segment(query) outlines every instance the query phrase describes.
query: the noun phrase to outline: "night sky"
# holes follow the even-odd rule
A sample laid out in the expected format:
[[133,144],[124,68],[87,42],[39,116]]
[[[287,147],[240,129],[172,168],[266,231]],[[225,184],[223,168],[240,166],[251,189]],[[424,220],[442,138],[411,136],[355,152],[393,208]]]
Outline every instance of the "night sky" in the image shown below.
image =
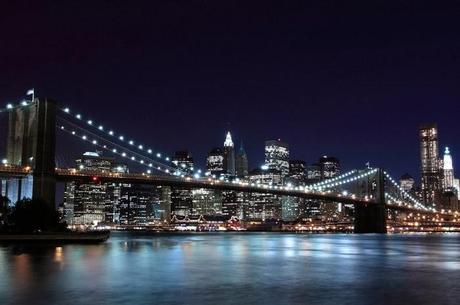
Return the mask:
[[386,1],[232,1],[59,1],[55,3],[11,1],[2,4],[0,10],[0,104],[22,99],[27,89],[35,88],[37,95],[51,97],[99,122],[154,148],[170,153],[188,148],[202,167],[207,152],[216,146],[223,146],[226,130],[231,130],[237,146],[244,140],[251,167],[262,165],[264,140],[279,138],[291,144],[291,157],[312,163],[323,154],[338,156],[345,169],[363,166],[369,160],[373,166],[383,166],[396,176],[408,172],[418,177],[419,161],[418,125],[428,122],[438,122],[441,146],[450,145],[455,165],[460,157],[460,126],[458,106],[460,97],[460,2]]

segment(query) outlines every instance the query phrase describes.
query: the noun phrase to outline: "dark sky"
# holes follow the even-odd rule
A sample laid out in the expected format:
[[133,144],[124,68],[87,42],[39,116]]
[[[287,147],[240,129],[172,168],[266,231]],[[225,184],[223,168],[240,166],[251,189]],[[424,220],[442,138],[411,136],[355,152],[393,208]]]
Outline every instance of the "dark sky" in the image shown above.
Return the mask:
[[322,154],[338,156],[345,168],[360,167],[366,162],[388,168],[396,177],[406,171],[417,176],[419,166],[418,125],[427,122],[438,122],[441,146],[450,145],[455,162],[460,156],[459,129],[460,73],[460,2],[429,1],[194,1],[58,1],[54,3],[10,1],[2,3],[0,11],[0,102],[5,103],[22,98],[28,88],[35,87],[37,95],[51,97],[143,143],[167,152],[188,148],[202,165],[206,154],[213,146],[222,146],[227,128],[231,130],[238,146],[243,139],[252,167],[262,164],[264,140],[280,137],[291,145],[291,157],[312,163]]

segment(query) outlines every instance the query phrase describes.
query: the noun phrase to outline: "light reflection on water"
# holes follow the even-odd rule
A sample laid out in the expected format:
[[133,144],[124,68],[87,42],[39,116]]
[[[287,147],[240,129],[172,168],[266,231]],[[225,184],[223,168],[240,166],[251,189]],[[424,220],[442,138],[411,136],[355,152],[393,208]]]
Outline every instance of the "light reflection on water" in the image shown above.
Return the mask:
[[98,245],[0,246],[0,304],[213,304],[439,304],[457,304],[460,297],[460,234],[426,235],[307,235],[267,233],[263,234],[230,234],[144,235],[114,232],[108,242]]

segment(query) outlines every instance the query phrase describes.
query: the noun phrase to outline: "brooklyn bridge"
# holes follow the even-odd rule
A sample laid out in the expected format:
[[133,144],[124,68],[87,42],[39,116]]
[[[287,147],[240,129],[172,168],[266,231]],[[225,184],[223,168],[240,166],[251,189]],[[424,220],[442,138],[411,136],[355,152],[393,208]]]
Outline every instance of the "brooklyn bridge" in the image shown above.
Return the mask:
[[[81,114],[74,112],[69,107],[60,107],[55,101],[45,98],[36,98],[31,101],[15,105],[10,104],[1,111],[8,116],[8,131],[6,157],[0,166],[0,178],[4,181],[2,193],[19,198],[26,196],[25,192],[29,189],[32,199],[42,199],[50,205],[55,205],[56,183],[61,182],[79,181],[83,183],[103,183],[107,182],[178,187],[266,194],[303,198],[336,204],[346,204],[354,206],[354,231],[358,233],[387,233],[387,218],[395,211],[412,215],[425,215],[434,219],[440,217],[454,224],[457,219],[457,214],[449,211],[441,211],[426,205],[400,187],[390,174],[382,168],[373,168],[369,167],[351,170],[333,178],[307,185],[297,185],[290,183],[280,185],[268,184],[230,177],[220,178],[182,171],[173,165],[170,158],[161,153],[126,140],[124,136],[84,118]],[[136,164],[146,170],[138,173],[127,173],[89,170],[84,168],[64,168],[56,167],[56,136],[58,132],[81,141],[120,158]]]

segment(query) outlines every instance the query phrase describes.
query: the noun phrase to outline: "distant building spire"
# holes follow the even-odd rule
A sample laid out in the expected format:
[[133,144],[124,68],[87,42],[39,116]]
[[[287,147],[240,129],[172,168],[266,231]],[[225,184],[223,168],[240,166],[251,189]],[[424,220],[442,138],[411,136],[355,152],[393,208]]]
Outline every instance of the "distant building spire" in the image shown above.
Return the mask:
[[444,189],[448,189],[453,187],[454,185],[454,174],[452,158],[448,147],[446,147],[445,150],[443,160],[444,183]]
[[234,144],[232,140],[231,134],[228,130],[224,144],[224,147],[234,147]]
[[246,152],[243,145],[243,141],[240,142],[240,147],[238,153],[240,155],[246,155]]

